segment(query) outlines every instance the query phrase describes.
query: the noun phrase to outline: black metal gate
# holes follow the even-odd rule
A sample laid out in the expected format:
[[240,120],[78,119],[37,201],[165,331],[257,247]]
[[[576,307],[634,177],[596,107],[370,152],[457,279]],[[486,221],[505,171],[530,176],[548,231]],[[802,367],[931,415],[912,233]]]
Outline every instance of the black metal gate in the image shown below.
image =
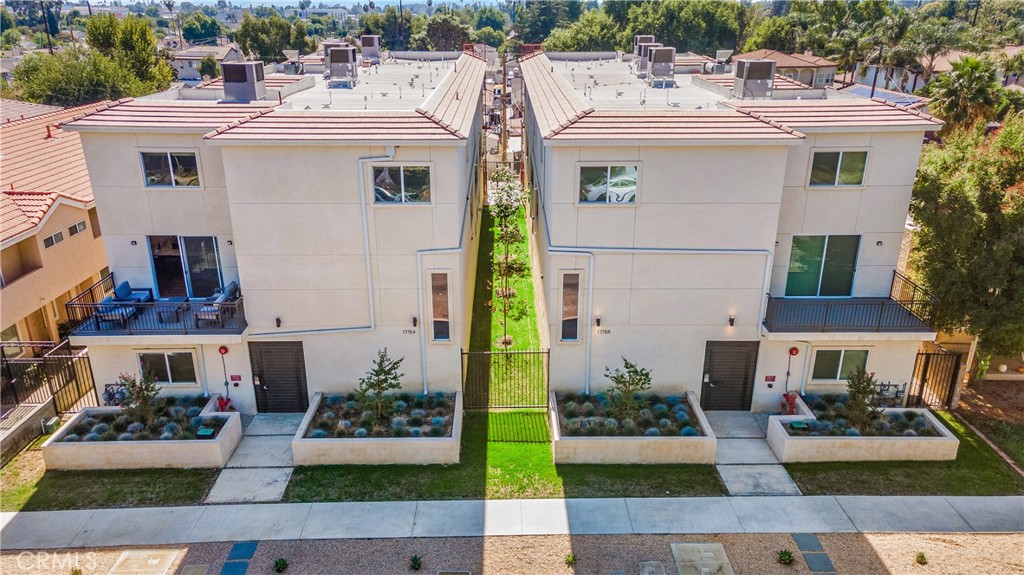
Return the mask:
[[548,401],[549,350],[471,351],[462,350],[463,401],[465,409],[510,408],[547,408]]
[[[83,407],[98,406],[98,400],[87,349],[72,347],[67,340],[47,350],[48,344],[37,342],[20,346],[34,349],[36,355],[2,359],[2,384],[0,388],[0,400],[4,405],[41,404],[53,397],[57,413],[77,411]],[[17,342],[8,342],[4,347],[18,347]]]
[[961,355],[956,352],[939,351],[941,352],[923,352],[917,354],[910,391],[908,393],[907,406],[912,407],[928,406],[943,409],[949,408],[952,400],[961,363]]

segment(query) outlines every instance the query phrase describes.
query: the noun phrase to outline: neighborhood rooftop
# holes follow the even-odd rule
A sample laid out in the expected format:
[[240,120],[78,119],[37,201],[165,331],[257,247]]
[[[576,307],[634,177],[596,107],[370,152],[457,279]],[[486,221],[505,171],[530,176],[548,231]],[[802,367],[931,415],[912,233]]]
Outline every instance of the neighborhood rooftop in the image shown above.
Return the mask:
[[276,102],[227,103],[175,100],[123,99],[66,122],[67,127],[76,130],[105,131],[155,131],[204,132],[250,116],[265,113],[275,106]]
[[884,128],[937,129],[942,122],[926,114],[908,109],[879,99],[870,100],[859,99],[799,100],[771,101],[767,100],[737,100],[724,102],[725,105],[747,112],[757,117],[799,129],[816,128],[859,128],[870,127],[874,129]]
[[91,196],[88,200],[54,192],[30,192],[5,190],[0,193],[0,241],[5,242],[35,228],[42,222],[48,212],[57,204],[59,199],[84,208],[92,201]]

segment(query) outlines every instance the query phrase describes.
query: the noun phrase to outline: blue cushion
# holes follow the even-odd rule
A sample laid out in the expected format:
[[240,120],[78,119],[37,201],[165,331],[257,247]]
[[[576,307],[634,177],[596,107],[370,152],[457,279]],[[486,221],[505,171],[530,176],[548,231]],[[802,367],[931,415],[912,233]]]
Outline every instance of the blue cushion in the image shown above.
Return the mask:
[[123,299],[127,298],[131,296],[132,292],[130,285],[126,280],[115,287],[114,294],[115,299]]

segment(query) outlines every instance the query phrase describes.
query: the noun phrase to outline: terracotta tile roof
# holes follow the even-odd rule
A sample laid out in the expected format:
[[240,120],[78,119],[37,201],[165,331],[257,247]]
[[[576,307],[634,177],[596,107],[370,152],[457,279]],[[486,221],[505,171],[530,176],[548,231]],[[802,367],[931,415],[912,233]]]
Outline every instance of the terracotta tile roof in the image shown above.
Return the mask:
[[762,49],[746,53],[732,56],[732,61],[734,62],[739,59],[763,59],[772,60],[776,62],[777,67],[789,68],[796,67],[810,68],[829,67],[835,67],[837,64],[818,56],[795,53],[791,54],[774,50],[766,49]]
[[55,204],[61,198],[77,203],[84,208],[87,202],[75,197],[52,192],[3,191],[0,195],[0,241],[6,241],[32,229],[39,225],[47,213]]
[[295,110],[283,109],[221,126],[206,135],[206,139],[219,142],[264,140],[304,142],[329,141],[383,141],[464,140],[468,136],[480,107],[480,101],[486,66],[485,61],[465,53],[457,62],[456,69],[443,80],[421,106],[414,111]]
[[589,113],[594,109],[584,102],[566,79],[559,73],[555,71],[549,59],[541,52],[535,52],[520,60],[520,65],[527,91],[540,132],[547,135]]
[[[773,83],[773,90],[802,90],[813,89],[812,87],[798,81],[791,79],[776,73]],[[734,84],[735,76],[731,74],[719,74],[715,75],[703,75],[697,76],[701,79],[731,90]]]
[[212,55],[216,60],[220,61],[227,57],[232,50],[239,51],[238,46],[229,44],[230,45],[206,46],[195,46],[175,52],[174,59],[179,60],[200,60],[208,55]]
[[416,111],[369,111],[276,110],[270,113],[243,122],[231,123],[205,135],[206,139],[219,142],[256,140],[309,142],[324,141],[407,141],[430,140],[460,140],[465,138]]
[[675,66],[695,66],[702,65],[706,63],[715,63],[714,59],[707,56],[691,53],[685,53],[681,54],[677,54],[675,58]]
[[3,165],[0,171],[0,190],[31,190],[49,192],[57,192],[89,202],[93,199],[91,187],[79,135],[57,127],[75,116],[92,111],[106,104],[92,104],[62,110],[0,125],[0,157]]
[[[295,75],[273,74],[271,75],[266,75],[264,80],[266,89],[279,89],[307,78],[303,75]],[[217,78],[196,85],[194,89],[223,89],[224,85],[222,78]]]
[[822,100],[797,100],[775,101],[762,100],[740,101],[728,101],[723,104],[757,117],[800,129],[813,128],[898,128],[903,127],[935,129],[942,125],[942,122],[926,114],[875,98],[876,99]]
[[732,110],[596,110],[549,134],[546,138],[554,140],[593,139],[650,140],[697,140],[701,141],[792,140],[804,138],[802,134],[779,124],[760,120],[750,115]]
[[29,118],[52,112],[54,112],[64,109],[60,107],[8,99],[0,99],[0,115],[2,115],[2,121],[6,122]]
[[277,106],[277,102],[224,103],[204,101],[125,99],[107,105],[91,113],[81,115],[67,122],[66,127],[76,130],[124,132],[145,131],[188,132],[207,132],[230,123],[265,114]]
[[[955,50],[936,57],[934,64],[934,73],[942,73],[951,71],[954,63],[966,56],[981,56],[982,54],[973,53],[968,51],[959,51]],[[1024,50],[1024,45],[1008,45],[990,51],[986,54],[998,61],[1002,56],[1011,57]],[[920,57],[919,62],[922,66],[926,64],[926,60]]]

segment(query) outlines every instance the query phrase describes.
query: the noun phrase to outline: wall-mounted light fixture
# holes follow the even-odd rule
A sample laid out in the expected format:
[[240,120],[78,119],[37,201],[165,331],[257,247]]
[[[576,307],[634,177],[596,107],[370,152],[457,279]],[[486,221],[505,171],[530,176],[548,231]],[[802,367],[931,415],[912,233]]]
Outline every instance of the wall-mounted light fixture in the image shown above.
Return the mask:
[[735,326],[735,321],[736,319],[734,315],[730,315],[729,318],[728,322],[730,327]]
[[233,245],[233,241],[231,240],[227,240],[227,245]]
[[599,328],[601,324],[601,316],[599,315],[597,316],[596,317],[596,324]]
[[879,247],[883,246],[883,241],[880,240],[876,242],[876,246],[880,246]]
[[135,240],[131,240],[130,243],[130,245],[135,246],[137,245],[137,241]]
[[413,316],[412,319],[412,325],[414,328],[418,326],[418,318],[415,316]]
[[282,324],[282,321],[280,317],[276,317],[275,319],[276,327],[280,328]]

